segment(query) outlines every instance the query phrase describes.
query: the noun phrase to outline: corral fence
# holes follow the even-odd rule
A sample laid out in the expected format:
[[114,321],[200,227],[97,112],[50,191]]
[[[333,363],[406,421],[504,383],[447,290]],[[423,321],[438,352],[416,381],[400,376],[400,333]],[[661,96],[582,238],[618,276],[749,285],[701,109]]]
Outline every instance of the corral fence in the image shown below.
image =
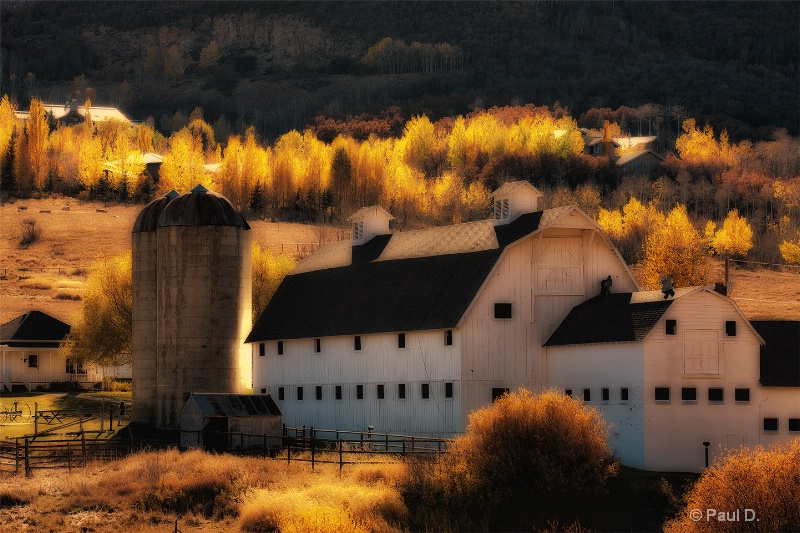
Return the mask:
[[13,469],[16,474],[23,470],[28,477],[34,469],[68,468],[71,472],[71,468],[84,467],[91,461],[111,461],[129,454],[133,447],[130,442],[111,440],[87,440],[85,434],[81,434],[79,438],[38,440],[34,438],[26,437],[0,441],[0,469]]

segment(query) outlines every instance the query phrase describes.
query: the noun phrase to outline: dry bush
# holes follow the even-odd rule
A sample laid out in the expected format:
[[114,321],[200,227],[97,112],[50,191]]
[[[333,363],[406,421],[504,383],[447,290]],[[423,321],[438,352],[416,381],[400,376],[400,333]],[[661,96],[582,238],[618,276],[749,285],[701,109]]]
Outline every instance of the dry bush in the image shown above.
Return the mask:
[[409,477],[403,488],[403,496],[413,515],[412,527],[447,530],[528,529],[532,526],[545,527],[548,521],[572,522],[585,499],[605,490],[607,480],[617,472],[607,445],[607,428],[598,412],[554,390],[536,396],[523,389],[516,393],[504,395],[492,405],[472,413],[466,435],[454,440],[447,454],[433,463],[422,462],[412,466]]
[[20,284],[19,287],[24,289],[39,290],[52,290],[52,285],[37,279],[32,279],[34,280],[24,283]]
[[32,218],[25,218],[20,223],[22,229],[19,240],[19,247],[26,248],[40,239],[41,235],[41,230],[38,226],[36,220]]
[[79,294],[68,292],[62,292],[57,293],[54,297],[54,299],[61,300],[80,301],[83,297]]
[[[707,469],[684,498],[685,508],[664,527],[667,532],[734,532],[747,531],[770,532],[800,531],[800,441],[800,437],[789,443],[776,444],[766,449],[759,446],[752,450],[744,449],[717,460],[711,468]],[[738,521],[721,521],[707,513],[709,509],[729,513],[739,510]],[[745,509],[752,509],[755,513],[754,520],[746,521]]]

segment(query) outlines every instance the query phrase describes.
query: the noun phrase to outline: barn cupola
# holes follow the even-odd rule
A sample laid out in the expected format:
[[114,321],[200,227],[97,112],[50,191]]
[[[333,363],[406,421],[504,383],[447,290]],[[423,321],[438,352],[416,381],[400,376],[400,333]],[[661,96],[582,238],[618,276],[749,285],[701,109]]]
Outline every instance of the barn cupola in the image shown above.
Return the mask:
[[505,183],[493,193],[494,207],[494,225],[502,225],[510,223],[520,215],[527,213],[532,213],[538,211],[538,198],[544,195],[527,181],[514,181]]
[[352,225],[352,245],[356,246],[364,244],[377,235],[386,235],[390,233],[389,226],[389,222],[395,218],[388,212],[379,206],[369,206],[360,209],[348,218]]

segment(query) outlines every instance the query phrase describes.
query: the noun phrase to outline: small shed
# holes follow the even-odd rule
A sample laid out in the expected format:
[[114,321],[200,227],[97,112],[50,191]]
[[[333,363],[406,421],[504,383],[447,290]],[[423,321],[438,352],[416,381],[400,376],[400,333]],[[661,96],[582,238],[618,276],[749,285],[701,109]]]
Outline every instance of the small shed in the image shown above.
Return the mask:
[[282,433],[282,414],[270,394],[253,395],[213,393],[192,393],[180,413],[180,440],[181,448],[202,448],[215,451],[223,451],[253,449],[267,449],[280,446]]

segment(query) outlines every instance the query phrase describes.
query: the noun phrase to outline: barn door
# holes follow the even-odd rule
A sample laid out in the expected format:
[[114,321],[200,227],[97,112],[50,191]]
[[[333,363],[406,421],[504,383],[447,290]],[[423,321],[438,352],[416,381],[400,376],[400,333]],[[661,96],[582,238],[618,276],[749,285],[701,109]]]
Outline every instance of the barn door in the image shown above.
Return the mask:
[[697,374],[701,373],[714,374],[719,374],[719,355],[717,335],[716,331],[701,330],[685,331],[684,349],[685,363],[685,374]]
[[536,295],[583,295],[583,280],[582,239],[578,238],[541,238],[541,252],[536,265]]

